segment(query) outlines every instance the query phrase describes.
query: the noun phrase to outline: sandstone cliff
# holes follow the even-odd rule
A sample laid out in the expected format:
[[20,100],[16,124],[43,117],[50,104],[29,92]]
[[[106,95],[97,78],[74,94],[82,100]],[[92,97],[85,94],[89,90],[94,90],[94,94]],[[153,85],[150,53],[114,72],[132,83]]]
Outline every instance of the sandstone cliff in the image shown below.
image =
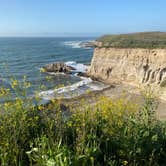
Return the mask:
[[91,66],[88,72],[89,74],[90,75],[96,78],[103,80],[107,82],[115,82],[113,81],[120,82],[118,81],[126,82],[134,84],[156,84],[158,85],[162,83],[166,78],[166,49],[155,49],[133,48],[108,48],[96,47],[94,51],[94,54],[92,59]]

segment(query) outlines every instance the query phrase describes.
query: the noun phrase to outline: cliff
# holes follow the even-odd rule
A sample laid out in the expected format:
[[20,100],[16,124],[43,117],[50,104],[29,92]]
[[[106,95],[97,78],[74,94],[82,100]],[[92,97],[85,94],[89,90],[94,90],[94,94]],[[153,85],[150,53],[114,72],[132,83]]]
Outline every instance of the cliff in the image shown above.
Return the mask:
[[166,49],[162,49],[158,48],[156,49],[134,48],[117,48],[107,47],[109,48],[101,47],[97,47],[94,49],[94,53],[89,71],[88,70],[89,75],[98,79],[100,79],[107,82],[125,82],[135,84],[137,85],[142,84],[154,84],[161,85],[166,79]]

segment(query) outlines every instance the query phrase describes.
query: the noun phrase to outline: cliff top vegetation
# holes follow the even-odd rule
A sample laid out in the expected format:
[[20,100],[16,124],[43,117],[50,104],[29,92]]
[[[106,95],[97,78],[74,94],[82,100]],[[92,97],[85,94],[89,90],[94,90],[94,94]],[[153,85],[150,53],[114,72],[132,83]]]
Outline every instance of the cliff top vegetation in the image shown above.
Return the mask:
[[101,46],[102,47],[108,47],[125,48],[151,48],[149,49],[158,48],[166,48],[166,32],[142,32],[138,33],[134,33],[124,34],[108,35],[105,35],[96,40],[102,43]]

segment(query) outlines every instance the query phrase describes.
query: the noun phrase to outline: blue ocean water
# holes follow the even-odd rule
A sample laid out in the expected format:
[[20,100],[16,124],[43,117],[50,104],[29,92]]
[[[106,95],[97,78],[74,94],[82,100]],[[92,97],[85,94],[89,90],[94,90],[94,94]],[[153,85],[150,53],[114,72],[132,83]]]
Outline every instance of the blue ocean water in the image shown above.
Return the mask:
[[91,37],[83,38],[56,38],[52,37],[48,38],[44,38],[40,37],[41,38],[0,38],[0,75],[1,85],[3,79],[3,84],[10,84],[10,78],[14,76],[17,80],[22,80],[23,76],[27,76],[28,81],[30,81],[32,86],[31,89],[31,94],[34,90],[38,89],[39,85],[44,84],[46,87],[46,89],[51,89],[56,87],[57,85],[62,84],[66,85],[71,84],[78,82],[80,78],[75,76],[69,75],[57,75],[51,76],[51,79],[47,80],[46,78],[46,74],[40,72],[40,68],[46,64],[61,61],[65,62],[70,61],[75,61],[79,63],[89,64],[91,60],[93,53],[93,48],[83,48],[78,45],[84,41],[88,41],[95,40],[95,38],[89,38]]

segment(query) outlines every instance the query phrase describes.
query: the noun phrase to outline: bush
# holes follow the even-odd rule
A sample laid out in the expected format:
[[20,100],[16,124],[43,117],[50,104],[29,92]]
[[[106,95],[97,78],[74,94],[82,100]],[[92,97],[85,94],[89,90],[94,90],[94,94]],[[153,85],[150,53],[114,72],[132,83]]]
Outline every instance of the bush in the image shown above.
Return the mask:
[[83,103],[80,108],[71,109],[70,115],[65,114],[60,108],[57,101],[53,101],[46,106],[33,106],[30,98],[17,98],[15,102],[5,102],[1,104],[0,123],[0,165],[4,166],[7,165],[44,165],[52,166],[55,165],[63,166],[74,165],[83,165],[87,166],[94,165],[164,165],[166,162],[166,122],[158,121],[155,117],[155,107],[153,95],[149,94],[145,96],[143,105],[138,107],[136,104],[129,102],[122,98],[114,101],[104,97],[97,101],[96,106],[88,106]]

